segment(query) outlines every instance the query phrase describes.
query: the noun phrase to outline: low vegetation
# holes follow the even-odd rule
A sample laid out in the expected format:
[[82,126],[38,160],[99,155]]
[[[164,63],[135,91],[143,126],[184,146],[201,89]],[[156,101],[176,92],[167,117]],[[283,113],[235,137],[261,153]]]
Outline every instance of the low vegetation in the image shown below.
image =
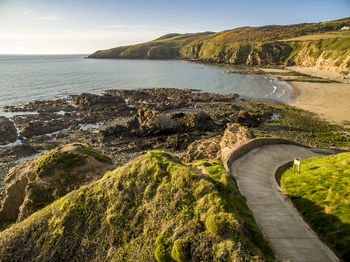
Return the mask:
[[149,152],[125,166],[106,173],[103,178],[89,185],[72,192],[19,223],[0,233],[0,261],[38,260],[43,261],[88,261],[99,261],[103,260],[114,261],[260,261],[274,261],[273,254],[266,243],[248,208],[244,199],[239,192],[233,177],[225,172],[220,160],[209,161],[199,161],[184,165],[176,156],[163,152]]
[[254,130],[255,135],[258,137],[275,137],[287,139],[310,146],[316,147],[346,148],[350,147],[350,136],[343,127],[331,124],[319,118],[316,114],[287,105],[275,103],[266,103],[250,101],[253,107],[258,106],[262,110],[266,110],[270,112],[274,112],[280,114],[280,118],[276,119],[271,119],[267,121],[262,125]]
[[292,167],[288,168],[282,175],[281,183],[282,187],[290,197],[296,207],[310,224],[330,245],[346,261],[350,261],[350,153],[340,153],[342,154],[306,159],[301,161],[301,173],[294,173]]

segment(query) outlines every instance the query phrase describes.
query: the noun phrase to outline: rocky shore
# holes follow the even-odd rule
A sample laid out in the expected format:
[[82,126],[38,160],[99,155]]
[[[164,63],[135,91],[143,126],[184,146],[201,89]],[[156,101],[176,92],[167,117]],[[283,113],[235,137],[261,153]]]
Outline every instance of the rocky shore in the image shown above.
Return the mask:
[[[223,94],[206,93],[195,90],[189,90],[157,88],[153,89],[117,90],[108,90],[103,95],[89,94],[73,95],[55,100],[34,101],[24,105],[4,107],[4,111],[14,113],[12,118],[0,117],[0,180],[2,182],[9,169],[24,159],[33,157],[45,151],[70,143],[79,142],[87,144],[99,150],[112,159],[115,166],[121,166],[147,150],[158,149],[170,151],[176,153],[185,161],[191,161],[202,157],[209,158],[220,156],[222,150],[254,136],[270,136],[287,138],[308,144],[325,145],[325,140],[334,133],[338,135],[336,140],[326,141],[331,146],[348,145],[348,137],[342,131],[315,120],[313,116],[283,104],[239,99],[237,94]],[[325,137],[313,135],[313,131],[327,130]],[[299,120],[303,113],[305,119]],[[227,131],[231,138],[227,140]]]
[[101,95],[90,94],[72,95],[68,97],[55,100],[34,101],[24,105],[4,107],[4,111],[15,113],[12,118],[1,117],[0,144],[0,163],[1,177],[4,177],[8,170],[22,159],[34,156],[43,151],[49,150],[58,146],[74,142],[82,142],[93,146],[111,157],[117,165],[122,165],[146,150],[158,148],[169,149],[173,151],[185,151],[188,145],[197,139],[222,133],[228,122],[237,122],[249,126],[256,126],[265,119],[269,118],[271,114],[264,111],[258,112],[252,112],[242,107],[243,101],[234,101],[239,97],[234,94],[223,95],[208,93],[203,93],[197,90],[163,89],[116,90],[110,90]]

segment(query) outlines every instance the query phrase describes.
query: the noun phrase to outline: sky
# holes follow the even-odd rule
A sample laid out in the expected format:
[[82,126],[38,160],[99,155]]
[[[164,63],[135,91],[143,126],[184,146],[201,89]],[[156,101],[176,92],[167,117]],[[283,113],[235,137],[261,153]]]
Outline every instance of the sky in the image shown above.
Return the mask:
[[350,16],[350,0],[226,0],[129,0],[0,0],[0,54],[88,54],[98,50],[148,41],[168,33],[181,33],[211,31],[220,31],[245,26],[255,26],[273,24],[289,24],[326,21],[343,18]]

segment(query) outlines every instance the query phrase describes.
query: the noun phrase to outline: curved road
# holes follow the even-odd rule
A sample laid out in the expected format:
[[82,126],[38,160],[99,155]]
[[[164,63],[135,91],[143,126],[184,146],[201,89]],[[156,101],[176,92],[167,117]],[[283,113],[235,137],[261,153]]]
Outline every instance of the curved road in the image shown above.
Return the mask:
[[246,198],[249,207],[252,211],[256,221],[260,225],[265,236],[275,253],[277,260],[302,261],[309,262],[313,261],[322,262],[339,261],[332,251],[324,244],[320,240],[304,221],[290,202],[283,194],[280,190],[275,179],[275,173],[278,167],[290,161],[295,157],[307,158],[320,155],[307,148],[299,146],[278,144],[279,145],[267,145],[256,148],[234,161],[230,167],[231,172],[236,178],[240,191]]

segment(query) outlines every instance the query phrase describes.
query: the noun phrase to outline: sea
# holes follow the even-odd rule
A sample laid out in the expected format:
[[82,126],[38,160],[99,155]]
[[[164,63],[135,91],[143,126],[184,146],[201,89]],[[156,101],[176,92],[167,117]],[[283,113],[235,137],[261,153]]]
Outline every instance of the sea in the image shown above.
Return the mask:
[[116,59],[86,59],[87,55],[0,55],[0,115],[10,115],[2,110],[5,105],[18,105],[36,100],[53,99],[72,94],[89,93],[100,94],[109,89],[162,88],[198,89],[204,92],[211,92],[224,94],[229,93],[234,93],[238,94],[243,98],[290,103],[295,99],[295,93],[292,87],[287,83],[274,78],[260,75],[227,74],[232,68],[228,66],[208,65],[188,62],[181,60],[138,60]]

